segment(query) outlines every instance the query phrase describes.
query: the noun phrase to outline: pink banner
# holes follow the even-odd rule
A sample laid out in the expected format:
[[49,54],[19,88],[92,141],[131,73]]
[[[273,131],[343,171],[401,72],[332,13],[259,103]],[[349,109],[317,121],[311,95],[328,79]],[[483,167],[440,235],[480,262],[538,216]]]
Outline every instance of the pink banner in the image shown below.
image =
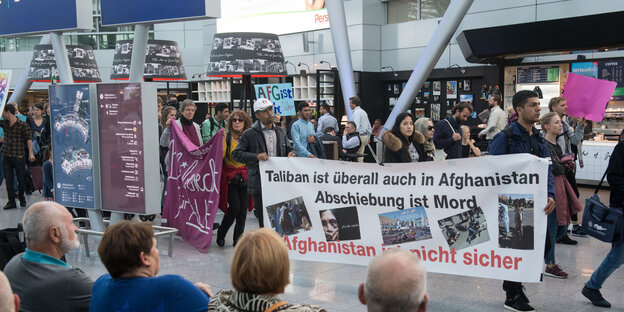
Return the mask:
[[562,95],[566,100],[568,109],[567,114],[571,116],[582,117],[593,121],[600,122],[603,120],[605,113],[607,104],[610,100],[618,83],[584,76],[572,73],[569,73],[564,88],[564,92]]
[[187,242],[203,253],[208,252],[211,245],[213,226],[219,202],[219,184],[222,165],[223,131],[222,129],[206,143],[199,148],[192,143],[175,122],[171,122],[171,138],[169,146],[169,175],[167,181],[163,213],[163,219],[167,219],[167,225],[177,228],[181,237]]

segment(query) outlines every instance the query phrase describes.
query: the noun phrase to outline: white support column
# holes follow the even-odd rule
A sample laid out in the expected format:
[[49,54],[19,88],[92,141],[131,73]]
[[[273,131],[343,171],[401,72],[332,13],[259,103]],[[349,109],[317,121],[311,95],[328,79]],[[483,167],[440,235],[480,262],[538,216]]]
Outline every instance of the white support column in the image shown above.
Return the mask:
[[384,130],[391,129],[398,114],[407,111],[431,71],[439,59],[444,50],[450,41],[452,36],[458,28],[460,24],[474,0],[452,0],[449,6],[425,49],[401,94],[395,106],[387,120],[384,124]]
[[135,27],[133,43],[133,47],[131,59],[131,63],[129,73],[129,82],[142,82],[143,78],[145,62],[145,56],[147,47],[148,37],[149,24],[136,24]]
[[63,34],[59,32],[53,32],[49,35],[53,47],[58,71],[60,80],[64,84],[73,84],[74,82],[69,62],[69,58],[67,54],[66,44],[63,38]]
[[329,17],[331,27],[330,27],[340,80],[345,108],[349,121],[350,120],[352,111],[349,105],[349,98],[356,95],[350,50],[344,6],[343,0],[326,0],[326,5]]
[[[12,102],[19,103],[26,93],[31,86],[32,82],[28,80],[29,71],[31,62],[31,60],[29,60],[26,65],[14,89],[12,94],[7,103]],[[50,35],[43,35],[39,43],[41,45],[50,44]],[[0,111],[3,111],[4,107],[0,107]]]

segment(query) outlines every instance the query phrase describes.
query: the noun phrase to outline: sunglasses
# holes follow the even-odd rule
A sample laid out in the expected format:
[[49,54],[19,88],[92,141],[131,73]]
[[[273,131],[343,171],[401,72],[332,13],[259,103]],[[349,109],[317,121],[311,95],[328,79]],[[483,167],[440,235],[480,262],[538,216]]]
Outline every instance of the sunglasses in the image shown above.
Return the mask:
[[231,118],[232,122],[244,122],[244,120],[239,118]]
[[427,130],[430,131],[434,130],[434,126],[429,126],[428,125]]

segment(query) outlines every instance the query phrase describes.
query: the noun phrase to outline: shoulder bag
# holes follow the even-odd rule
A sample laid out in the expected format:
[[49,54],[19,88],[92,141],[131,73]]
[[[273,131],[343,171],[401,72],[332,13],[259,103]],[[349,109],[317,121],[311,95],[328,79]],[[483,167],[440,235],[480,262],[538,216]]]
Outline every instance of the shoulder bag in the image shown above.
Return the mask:
[[622,239],[622,235],[624,223],[624,219],[622,209],[609,207],[601,203],[598,192],[608,172],[605,172],[593,195],[586,199],[582,223],[582,228],[585,233],[599,240],[610,243],[617,243]]

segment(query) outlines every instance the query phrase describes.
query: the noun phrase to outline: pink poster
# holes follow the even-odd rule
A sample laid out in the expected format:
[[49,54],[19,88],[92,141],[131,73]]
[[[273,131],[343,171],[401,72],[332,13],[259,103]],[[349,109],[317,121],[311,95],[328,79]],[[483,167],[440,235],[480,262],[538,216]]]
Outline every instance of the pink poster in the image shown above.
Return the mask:
[[571,116],[580,117],[584,117],[592,121],[601,122],[605,116],[606,107],[612,96],[617,84],[616,82],[608,81],[584,76],[572,73],[569,74],[564,87],[564,92],[562,95],[566,100],[568,109],[567,114]]
[[223,131],[222,129],[206,143],[199,148],[193,144],[176,124],[172,122],[171,129],[169,151],[169,175],[167,181],[163,213],[163,219],[167,219],[167,225],[178,229],[181,237],[187,242],[202,252],[208,252],[212,238],[213,225],[218,207],[219,201],[219,184],[222,165]]

